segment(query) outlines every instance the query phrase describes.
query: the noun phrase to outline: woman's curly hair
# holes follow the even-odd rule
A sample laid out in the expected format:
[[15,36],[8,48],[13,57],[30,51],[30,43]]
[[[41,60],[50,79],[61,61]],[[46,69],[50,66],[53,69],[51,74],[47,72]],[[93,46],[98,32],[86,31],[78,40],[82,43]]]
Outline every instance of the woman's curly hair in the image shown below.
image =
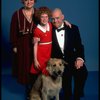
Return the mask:
[[40,19],[41,14],[47,14],[50,19],[51,15],[51,10],[47,7],[44,6],[39,8],[38,9],[36,12],[36,16],[38,19],[39,21]]

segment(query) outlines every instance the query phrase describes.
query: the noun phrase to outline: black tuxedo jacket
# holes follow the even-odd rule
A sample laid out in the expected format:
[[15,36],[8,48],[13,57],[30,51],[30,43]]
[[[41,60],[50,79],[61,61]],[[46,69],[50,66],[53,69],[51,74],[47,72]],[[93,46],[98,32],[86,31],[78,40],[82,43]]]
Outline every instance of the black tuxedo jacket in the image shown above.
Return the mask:
[[72,25],[72,28],[69,28],[69,26],[66,26],[64,23],[65,34],[64,39],[65,37],[64,48],[64,52],[63,54],[60,48],[59,43],[58,43],[55,31],[55,29],[53,26],[52,41],[52,50],[51,57],[54,58],[59,58],[63,59],[69,63],[74,63],[74,61],[75,61],[77,57],[81,57],[84,61],[84,46],[82,44],[79,30],[77,26],[76,25]]

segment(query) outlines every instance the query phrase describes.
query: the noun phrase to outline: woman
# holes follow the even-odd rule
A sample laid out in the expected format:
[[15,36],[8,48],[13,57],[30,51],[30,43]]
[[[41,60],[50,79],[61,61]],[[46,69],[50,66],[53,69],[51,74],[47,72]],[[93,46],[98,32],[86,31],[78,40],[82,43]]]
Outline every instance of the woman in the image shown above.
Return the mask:
[[33,46],[32,41],[32,37],[33,33],[32,35],[33,28],[37,25],[33,24],[37,22],[35,16],[36,8],[35,10],[34,5],[36,1],[37,0],[21,0],[24,6],[18,10],[16,11],[15,12],[12,17],[11,21],[10,32],[10,39],[12,47],[13,55],[14,53],[13,58],[14,56],[13,61],[13,68],[12,73],[15,78],[16,76],[17,81],[20,83],[28,86],[30,83],[30,77],[31,79],[29,72],[30,72],[30,68],[32,61],[33,49],[32,51]]
[[[10,38],[13,52],[16,54],[17,58],[17,67],[15,64],[14,69],[16,70],[13,70],[13,75],[17,78],[19,83],[24,84],[26,84],[30,81],[28,79],[29,75],[28,77],[30,67],[32,60],[32,35],[33,35],[32,33],[33,29],[35,26],[34,22],[36,18],[35,19],[35,14],[36,10],[37,9],[33,8],[35,1],[36,0],[22,0],[22,2],[24,5],[25,6],[21,8],[14,13],[12,17],[10,29]],[[33,19],[34,17],[34,21]]]

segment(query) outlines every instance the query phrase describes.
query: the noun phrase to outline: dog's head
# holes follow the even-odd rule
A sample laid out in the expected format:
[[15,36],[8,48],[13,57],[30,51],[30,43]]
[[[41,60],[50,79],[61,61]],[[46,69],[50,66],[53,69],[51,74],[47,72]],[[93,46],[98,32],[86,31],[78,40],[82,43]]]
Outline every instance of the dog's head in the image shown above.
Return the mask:
[[64,71],[64,64],[67,64],[64,60],[55,58],[50,58],[50,59],[47,64],[46,70],[48,71],[50,75],[55,77],[62,76],[62,74]]

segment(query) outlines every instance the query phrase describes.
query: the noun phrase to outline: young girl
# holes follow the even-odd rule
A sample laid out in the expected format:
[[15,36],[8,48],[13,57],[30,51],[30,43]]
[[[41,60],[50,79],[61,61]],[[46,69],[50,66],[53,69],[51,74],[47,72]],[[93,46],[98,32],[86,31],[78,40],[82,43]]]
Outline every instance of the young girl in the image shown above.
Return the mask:
[[36,29],[35,29],[33,34],[34,34],[33,40],[34,42],[34,60],[31,67],[31,72],[32,74],[36,74],[38,77],[38,74],[42,73],[41,72],[46,75],[48,74],[48,73],[45,68],[46,68],[47,61],[49,60],[51,55],[52,39],[52,26],[50,22],[49,23],[49,19],[51,15],[51,11],[46,7],[41,7],[38,9],[37,16],[39,18],[40,22],[37,26]]

